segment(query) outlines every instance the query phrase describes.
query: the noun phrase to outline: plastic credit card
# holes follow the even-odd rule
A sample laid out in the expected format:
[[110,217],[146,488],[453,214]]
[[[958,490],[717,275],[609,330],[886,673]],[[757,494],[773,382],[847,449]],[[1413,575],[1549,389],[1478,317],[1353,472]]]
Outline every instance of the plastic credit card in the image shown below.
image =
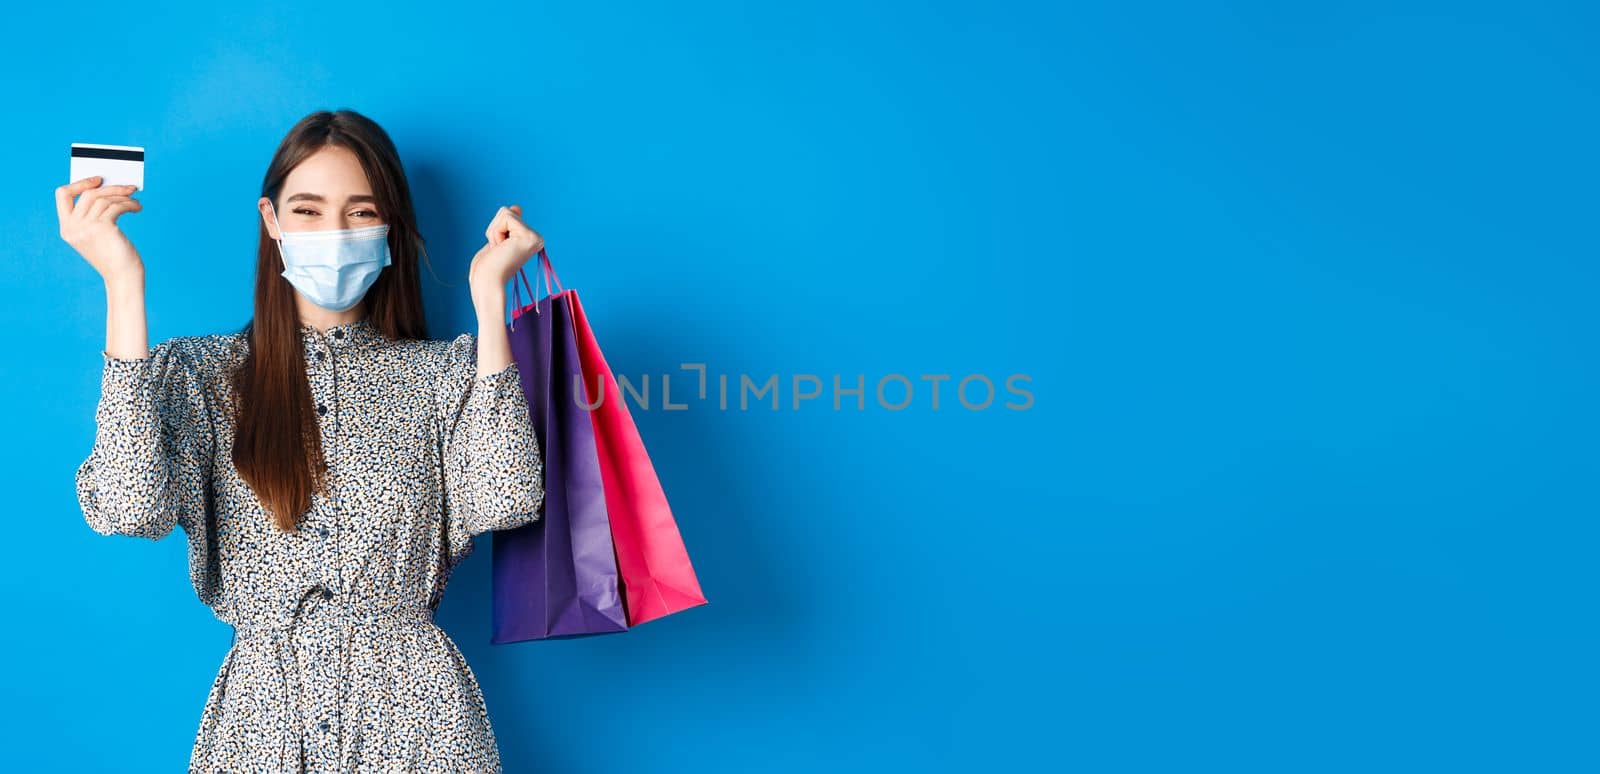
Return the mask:
[[69,183],[95,176],[102,176],[101,186],[132,185],[142,191],[144,187],[144,147],[132,146],[80,143],[71,143]]

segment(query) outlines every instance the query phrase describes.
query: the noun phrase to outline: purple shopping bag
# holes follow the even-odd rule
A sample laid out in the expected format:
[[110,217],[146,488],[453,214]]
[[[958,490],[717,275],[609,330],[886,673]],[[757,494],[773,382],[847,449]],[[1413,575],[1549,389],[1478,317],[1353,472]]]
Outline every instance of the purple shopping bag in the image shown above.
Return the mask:
[[581,367],[567,297],[551,295],[522,307],[518,293],[508,334],[543,458],[545,494],[542,518],[523,527],[492,532],[492,644],[618,632],[628,629],[592,422],[575,390],[581,388]]

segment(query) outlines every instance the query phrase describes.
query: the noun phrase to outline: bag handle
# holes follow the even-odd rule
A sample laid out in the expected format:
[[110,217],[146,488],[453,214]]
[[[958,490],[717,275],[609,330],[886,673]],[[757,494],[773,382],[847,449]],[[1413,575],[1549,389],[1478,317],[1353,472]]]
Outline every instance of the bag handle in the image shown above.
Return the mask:
[[[539,288],[538,277],[544,277],[544,287],[549,294],[565,293],[566,289],[562,284],[562,279],[555,272],[555,265],[550,263],[550,256],[543,248],[539,248],[539,274],[535,275],[533,283],[529,283],[525,265],[517,265],[517,277],[528,290],[528,303],[539,304]],[[516,284],[512,282],[512,299],[515,303],[513,319],[518,309],[522,309],[522,297],[518,293]]]
[[[537,255],[539,256],[547,290],[553,294],[555,293],[564,292],[564,288],[555,272],[553,265],[549,259],[543,246]],[[555,290],[550,291],[553,282]]]
[[[527,286],[530,297],[530,303],[536,302],[537,298],[531,285],[528,285],[527,280],[519,268],[518,276],[512,281],[512,290],[511,329],[515,330],[515,321],[522,313],[524,305],[521,300],[521,295],[518,280],[523,286]],[[534,312],[537,313],[537,307],[535,306]]]
[[[537,254],[541,269],[541,274],[545,281],[547,292],[553,295],[552,285],[564,293],[564,288],[555,272],[544,247],[541,247]],[[529,283],[523,266],[519,266],[516,279],[527,289],[530,297],[530,304],[534,304],[534,312],[538,314],[537,303],[540,297],[537,291],[537,283]],[[512,283],[513,298],[512,320],[514,330],[514,321],[520,316],[523,305],[521,301],[519,288],[517,282]]]

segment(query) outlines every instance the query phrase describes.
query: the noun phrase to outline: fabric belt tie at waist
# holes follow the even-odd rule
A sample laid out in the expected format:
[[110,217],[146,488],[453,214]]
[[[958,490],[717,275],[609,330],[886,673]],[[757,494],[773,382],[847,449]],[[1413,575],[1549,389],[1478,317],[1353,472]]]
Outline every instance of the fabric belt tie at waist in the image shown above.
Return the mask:
[[[433,609],[420,603],[402,603],[384,606],[352,604],[337,594],[324,599],[326,587],[318,585],[305,589],[296,599],[290,614],[283,620],[252,621],[234,625],[234,641],[264,637],[270,639],[283,687],[285,709],[289,714],[289,722],[284,725],[282,740],[282,760],[297,772],[304,771],[303,718],[300,706],[301,692],[293,650],[294,633],[303,620],[303,612],[321,616],[324,610],[336,617],[341,626],[338,697],[342,700],[347,689],[352,628],[359,624],[433,622]],[[344,718],[339,718],[341,731]]]

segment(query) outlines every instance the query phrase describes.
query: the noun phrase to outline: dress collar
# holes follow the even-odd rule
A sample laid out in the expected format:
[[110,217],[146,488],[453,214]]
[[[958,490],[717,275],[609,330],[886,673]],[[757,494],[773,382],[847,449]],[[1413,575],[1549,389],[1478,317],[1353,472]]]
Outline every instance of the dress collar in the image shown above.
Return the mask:
[[317,345],[345,348],[367,347],[384,341],[385,337],[371,321],[369,316],[354,321],[330,327],[324,331],[320,331],[310,324],[300,323],[300,329],[303,341],[309,350],[312,346]]

